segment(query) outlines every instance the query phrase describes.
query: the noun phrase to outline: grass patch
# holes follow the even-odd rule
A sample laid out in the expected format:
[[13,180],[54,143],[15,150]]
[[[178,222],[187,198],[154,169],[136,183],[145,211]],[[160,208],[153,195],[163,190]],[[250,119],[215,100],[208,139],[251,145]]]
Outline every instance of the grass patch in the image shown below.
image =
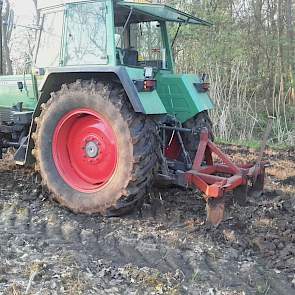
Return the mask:
[[[259,150],[261,146],[261,140],[251,139],[253,140],[242,140],[236,139],[238,140],[232,139],[234,140],[227,141],[221,138],[217,137],[215,137],[215,143],[220,144],[227,144],[232,145],[249,148],[257,150]],[[267,146],[269,148],[280,151],[281,150],[286,150],[292,148],[294,148],[293,147],[286,144],[282,144],[268,143]]]

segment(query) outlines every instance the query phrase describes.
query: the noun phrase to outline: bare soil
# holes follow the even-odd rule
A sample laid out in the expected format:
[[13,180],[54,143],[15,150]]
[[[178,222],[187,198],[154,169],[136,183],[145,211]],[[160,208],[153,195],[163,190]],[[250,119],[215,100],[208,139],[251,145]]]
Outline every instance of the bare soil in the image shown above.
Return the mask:
[[[73,214],[52,201],[47,191],[42,188],[39,177],[30,170],[14,166],[8,159],[0,164],[0,294],[176,294],[242,294],[295,294],[295,150],[281,152],[268,150],[266,157],[270,163],[267,173],[266,193],[260,198],[250,198],[246,208],[233,205],[227,208],[225,221],[217,228],[206,225],[205,204],[201,195],[193,191],[186,191],[174,188],[163,191],[156,191],[147,197],[143,210],[122,218],[105,219],[97,215],[90,216]],[[256,159],[254,151],[233,146],[224,146],[225,150],[233,156],[236,161]]]

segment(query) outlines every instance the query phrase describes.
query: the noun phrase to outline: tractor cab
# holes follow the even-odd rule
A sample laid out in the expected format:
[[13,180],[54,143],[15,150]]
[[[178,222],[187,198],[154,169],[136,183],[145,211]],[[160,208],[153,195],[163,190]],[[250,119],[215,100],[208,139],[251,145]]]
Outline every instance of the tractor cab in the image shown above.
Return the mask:
[[211,25],[207,22],[167,6],[148,3],[137,3],[131,2],[119,1],[115,3],[114,15],[115,29],[116,59],[117,64],[134,67],[151,67],[155,69],[169,70],[173,70],[173,60],[171,44],[167,31],[167,22],[172,22],[182,24],[192,24]]
[[47,79],[49,75],[62,72],[71,75],[73,80],[78,78],[78,74],[69,74],[73,72],[91,72],[98,76],[105,76],[108,72],[116,75],[122,84],[136,112],[140,112],[150,115],[161,115],[170,114],[183,123],[200,112],[214,108],[208,93],[208,87],[203,87],[205,81],[196,75],[188,74],[176,74],[174,70],[174,63],[172,45],[177,37],[170,41],[168,30],[168,23],[176,23],[179,27],[184,24],[211,26],[209,22],[162,4],[157,4],[146,2],[140,3],[134,2],[107,0],[95,0],[91,1],[81,0],[39,0],[42,22],[36,51],[34,67],[40,84],[39,88],[41,92],[46,92],[46,84],[54,83]]
[[173,22],[181,24],[191,24],[210,25],[210,23],[167,6],[159,4],[104,0],[97,1],[61,0],[40,0],[39,7],[42,16],[42,20],[35,61],[37,67],[44,68],[62,66],[93,65],[129,66],[141,68],[148,67],[173,70],[173,59],[171,47],[167,31],[167,22]]
[[155,69],[161,69],[165,70],[168,69],[168,59],[170,68],[172,64],[171,60],[171,56],[167,56],[166,52],[166,48],[169,48],[169,44],[165,44],[165,41],[162,36],[161,29],[161,23],[157,21],[151,21],[149,22],[131,23],[126,27],[119,25],[116,26],[115,42],[116,46],[116,61],[117,65],[121,65],[133,67],[151,67]]

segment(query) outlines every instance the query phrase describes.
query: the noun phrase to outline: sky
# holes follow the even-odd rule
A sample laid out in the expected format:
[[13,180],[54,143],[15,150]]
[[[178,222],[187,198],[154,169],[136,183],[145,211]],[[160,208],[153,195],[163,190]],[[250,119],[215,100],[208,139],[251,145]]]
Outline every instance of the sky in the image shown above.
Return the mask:
[[33,15],[34,7],[32,0],[10,0],[12,6],[13,6],[15,13],[15,20],[16,24],[25,25],[32,24],[32,19]]

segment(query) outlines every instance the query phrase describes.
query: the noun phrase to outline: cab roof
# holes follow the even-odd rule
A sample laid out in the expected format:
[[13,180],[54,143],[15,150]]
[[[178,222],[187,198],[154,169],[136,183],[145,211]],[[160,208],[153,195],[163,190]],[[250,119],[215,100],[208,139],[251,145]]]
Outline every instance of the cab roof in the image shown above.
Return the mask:
[[[117,2],[117,7],[121,7],[134,10],[138,14],[142,14],[138,22],[145,21],[164,21],[181,23],[188,24],[192,24],[209,26],[213,25],[209,22],[201,19],[163,4],[141,3],[121,1]],[[137,22],[134,18],[131,18],[131,22]]]
[[68,3],[82,2],[86,0],[38,0],[37,5],[38,10],[49,9],[53,7],[60,6],[62,6]]
[[[213,25],[209,22],[183,12],[166,5],[162,4],[157,4],[145,2],[142,3],[128,1],[120,1],[114,0],[115,8],[115,19],[116,25],[123,25],[128,17],[130,10],[135,11],[132,14],[130,21],[131,22],[158,21],[164,21],[180,23],[187,24],[193,24],[200,25],[209,26]],[[54,7],[61,6],[71,3],[95,2],[95,0],[38,0],[38,9],[42,10],[45,9],[50,9]]]

